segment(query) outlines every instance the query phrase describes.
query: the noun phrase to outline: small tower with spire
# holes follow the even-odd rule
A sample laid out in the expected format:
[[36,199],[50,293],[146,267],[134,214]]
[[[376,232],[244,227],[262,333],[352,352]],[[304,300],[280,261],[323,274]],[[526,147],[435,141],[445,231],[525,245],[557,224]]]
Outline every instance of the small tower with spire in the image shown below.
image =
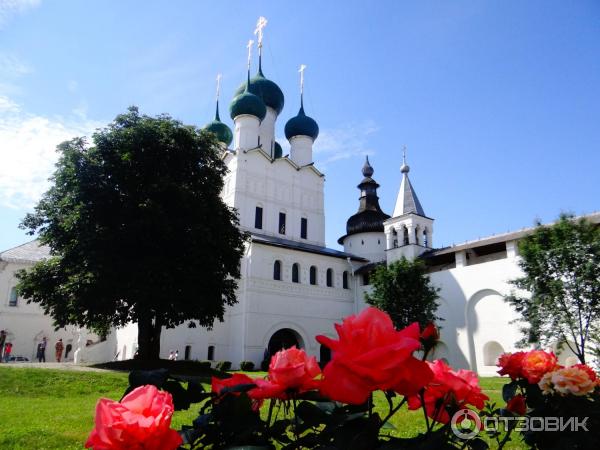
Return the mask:
[[433,219],[427,217],[412,185],[408,176],[410,169],[406,162],[406,148],[403,148],[403,163],[400,169],[402,176],[400,187],[392,218],[385,221],[384,226],[386,241],[386,258],[389,263],[401,258],[414,259],[432,246]]
[[362,169],[363,179],[357,187],[360,191],[358,211],[347,220],[346,229],[346,234],[338,239],[338,243],[344,246],[344,251],[367,259],[373,262],[378,262],[386,259],[385,253],[386,245],[384,231],[384,221],[390,217],[381,210],[377,193],[379,184],[372,178],[374,171],[367,156]]
[[304,166],[313,163],[313,145],[319,133],[319,128],[317,122],[313,119],[305,114],[303,101],[304,79],[304,73],[306,66],[302,64],[299,69],[300,77],[300,97],[301,103],[299,113],[287,122],[284,129],[286,137],[290,143],[290,159],[300,166]]

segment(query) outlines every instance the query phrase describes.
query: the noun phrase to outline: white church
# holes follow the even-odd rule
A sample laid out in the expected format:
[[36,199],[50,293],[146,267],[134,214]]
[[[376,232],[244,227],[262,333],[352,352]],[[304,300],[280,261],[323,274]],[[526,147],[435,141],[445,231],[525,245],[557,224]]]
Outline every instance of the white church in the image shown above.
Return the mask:
[[[409,178],[410,169],[406,162],[400,167],[401,181],[394,210],[387,214],[379,206],[374,170],[368,159],[356,174],[360,196],[357,212],[346,221],[346,234],[338,240],[344,251],[329,248],[325,246],[324,175],[313,163],[313,145],[319,134],[317,122],[306,114],[301,95],[298,114],[285,123],[285,135],[290,145],[289,155],[283,155],[281,146],[275,139],[275,126],[284,107],[284,96],[277,84],[264,76],[260,52],[263,37],[259,32],[259,62],[257,74],[238,88],[229,107],[233,130],[220,120],[218,101],[215,119],[204,128],[216,135],[222,146],[222,157],[229,170],[222,193],[223,202],[238,211],[241,228],[251,236],[245,247],[237,293],[238,303],[227,310],[224,322],[215,324],[214,329],[180,327],[162,330],[161,356],[166,358],[171,350],[178,350],[181,358],[232,362],[234,368],[247,359],[259,365],[267,352],[271,353],[295,344],[325,363],[331,355],[313,339],[316,334],[334,335],[334,323],[365,308],[364,293],[370,289],[369,274],[378,264],[388,264],[400,258],[423,258],[430,269],[431,282],[440,289],[438,315],[444,318],[441,340],[434,357],[444,358],[455,368],[469,368],[483,375],[494,375],[496,359],[503,352],[516,350],[515,343],[521,338],[518,325],[512,322],[518,316],[503,298],[511,289],[508,281],[519,276],[517,242],[532,229],[488,237],[445,248],[435,248],[433,211],[426,213]],[[12,354],[35,360],[37,345],[45,336],[48,340],[47,361],[54,361],[54,345],[60,337],[69,351],[65,360],[88,363],[132,358],[137,348],[137,328],[135,324],[113,330],[105,340],[83,329],[69,327],[55,332],[51,320],[37,304],[29,304],[17,295],[15,272],[48,256],[48,250],[33,241],[0,253],[0,330],[7,330],[7,341],[13,344]],[[600,214],[592,214],[589,219],[600,223]],[[563,362],[572,355],[564,352],[559,359]],[[353,201],[351,196],[338,201]]]

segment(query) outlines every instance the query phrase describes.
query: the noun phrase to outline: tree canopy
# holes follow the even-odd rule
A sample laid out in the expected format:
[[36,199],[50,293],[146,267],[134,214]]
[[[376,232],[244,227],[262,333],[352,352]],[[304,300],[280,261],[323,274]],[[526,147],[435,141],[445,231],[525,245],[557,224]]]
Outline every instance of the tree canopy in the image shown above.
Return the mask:
[[38,231],[40,243],[50,246],[51,257],[18,274],[19,292],[31,301],[39,303],[45,312],[53,317],[57,327],[73,324],[101,330],[137,321],[139,353],[142,358],[158,358],[161,328],[174,327],[190,320],[190,325],[212,326],[214,320],[223,320],[225,307],[236,302],[235,292],[245,237],[239,230],[236,212],[223,203],[220,194],[227,169],[221,158],[221,151],[214,137],[164,115],[153,117],[140,114],[137,108],[133,107],[93,135],[91,147],[81,137],[58,145],[60,157],[51,180],[52,184],[32,213],[26,216],[21,226],[33,234]]
[[522,316],[524,337],[522,344],[535,343],[546,345],[566,345],[584,364],[586,355],[597,350],[597,337],[600,331],[600,227],[586,219],[576,219],[569,215],[562,215],[554,225],[544,226],[539,223],[534,232],[519,242],[520,260],[519,264],[525,275],[510,282],[519,290],[511,293],[507,298]]
[[366,302],[388,313],[392,319],[396,328],[401,329],[415,322],[419,322],[422,328],[429,323],[441,319],[434,314],[439,306],[437,301],[439,289],[431,285],[425,263],[419,259],[412,261],[403,258],[387,266],[383,264],[378,266],[370,277],[374,292],[365,294]]

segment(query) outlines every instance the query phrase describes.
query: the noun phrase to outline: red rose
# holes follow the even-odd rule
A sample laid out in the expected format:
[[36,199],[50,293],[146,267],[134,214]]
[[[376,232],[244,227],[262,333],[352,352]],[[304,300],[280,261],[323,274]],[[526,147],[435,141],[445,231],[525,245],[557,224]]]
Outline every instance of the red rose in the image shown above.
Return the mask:
[[216,377],[212,377],[211,384],[212,392],[219,394],[225,388],[233,387],[239,385],[249,384],[253,384],[254,380],[244,374],[235,373],[232,377],[225,379],[218,378]]
[[[320,389],[323,394],[333,400],[354,404],[365,403],[371,392],[379,389],[386,390],[397,388],[401,392],[419,390],[426,382],[428,372],[425,366],[414,363],[413,352],[420,347],[419,336],[420,338],[419,326],[415,323],[401,331],[395,330],[392,320],[387,314],[370,306],[355,316],[350,316],[344,319],[342,324],[334,324],[340,339],[336,340],[321,335],[316,337],[317,341],[333,351],[332,359],[323,370],[324,377]],[[414,374],[407,373],[404,364],[410,364],[419,371]]]
[[530,384],[536,384],[540,381],[544,374],[557,368],[557,359],[553,352],[551,353],[540,350],[534,350],[527,353],[522,359],[522,375],[527,379]]
[[520,394],[516,395],[507,402],[507,410],[521,416],[525,415],[527,410],[526,401],[524,396]]
[[[490,398],[481,392],[477,376],[474,372],[462,369],[454,371],[441,360],[437,360],[432,363],[428,363],[434,375],[433,379],[425,388],[424,394],[425,408],[428,416],[434,420],[441,423],[447,423],[450,419],[450,415],[446,408],[450,407],[454,410],[464,408],[468,405],[472,405],[479,409],[484,408],[484,402]],[[408,405],[411,410],[417,409],[422,406],[420,397],[415,395],[409,398]]]
[[498,372],[498,374],[503,375],[509,375],[512,380],[515,380],[523,377],[522,370],[522,361],[527,352],[520,351],[522,352],[510,353],[505,353],[500,356],[496,365],[501,368]]
[[574,367],[583,370],[587,373],[591,381],[595,383],[598,378],[596,372],[586,364],[576,364],[571,367]]
[[155,386],[147,385],[136,388],[119,402],[103,399],[99,400],[96,409],[95,426],[85,444],[85,448],[92,448],[96,450],[124,450],[128,449],[151,450],[172,450],[178,448],[183,442],[179,434],[174,430],[170,429],[171,420],[174,409],[171,394],[163,391],[159,391]]
[[439,331],[437,327],[436,327],[434,323],[430,322],[423,330],[420,336],[420,340],[426,352],[430,350],[435,347],[435,344],[439,341],[440,337]]
[[321,372],[315,357],[309,357],[304,350],[298,349],[295,346],[288,349],[282,350],[276,353],[271,360],[267,380],[254,379],[253,381],[258,387],[249,392],[250,397],[256,399],[272,398],[287,399],[290,392],[302,393],[317,388],[320,382],[315,379]]

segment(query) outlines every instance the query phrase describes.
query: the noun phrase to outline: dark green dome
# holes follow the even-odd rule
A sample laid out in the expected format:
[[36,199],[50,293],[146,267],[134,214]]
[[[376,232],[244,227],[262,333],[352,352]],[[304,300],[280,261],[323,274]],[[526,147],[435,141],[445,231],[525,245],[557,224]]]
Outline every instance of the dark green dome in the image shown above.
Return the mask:
[[[277,84],[270,80],[264,77],[261,67],[258,72],[250,81],[249,91],[262,99],[266,106],[273,108],[279,116],[283,108],[284,104],[284,94]],[[238,88],[233,96],[237,96],[244,92],[246,86],[246,82]]]
[[231,129],[225,124],[220,120],[219,109],[219,102],[217,99],[216,106],[215,119],[211,122],[205,125],[203,129],[207,131],[211,132],[215,134],[219,142],[224,143],[228,148],[231,143],[233,139],[233,135]]
[[266,117],[266,107],[264,102],[256,95],[247,90],[235,97],[230,104],[230,115],[232,119],[240,115],[246,114],[255,116],[261,121]]
[[230,128],[225,124],[219,120],[215,120],[205,125],[204,130],[214,133],[219,141],[229,147],[233,139],[233,134]]
[[290,119],[286,124],[284,129],[286,137],[288,140],[295,136],[303,135],[311,137],[314,141],[318,137],[319,131],[319,127],[315,120],[305,114],[302,103],[301,107],[297,116]]
[[277,142],[275,140],[274,146],[273,157],[274,159],[281,158],[282,156],[282,149],[281,145]]

